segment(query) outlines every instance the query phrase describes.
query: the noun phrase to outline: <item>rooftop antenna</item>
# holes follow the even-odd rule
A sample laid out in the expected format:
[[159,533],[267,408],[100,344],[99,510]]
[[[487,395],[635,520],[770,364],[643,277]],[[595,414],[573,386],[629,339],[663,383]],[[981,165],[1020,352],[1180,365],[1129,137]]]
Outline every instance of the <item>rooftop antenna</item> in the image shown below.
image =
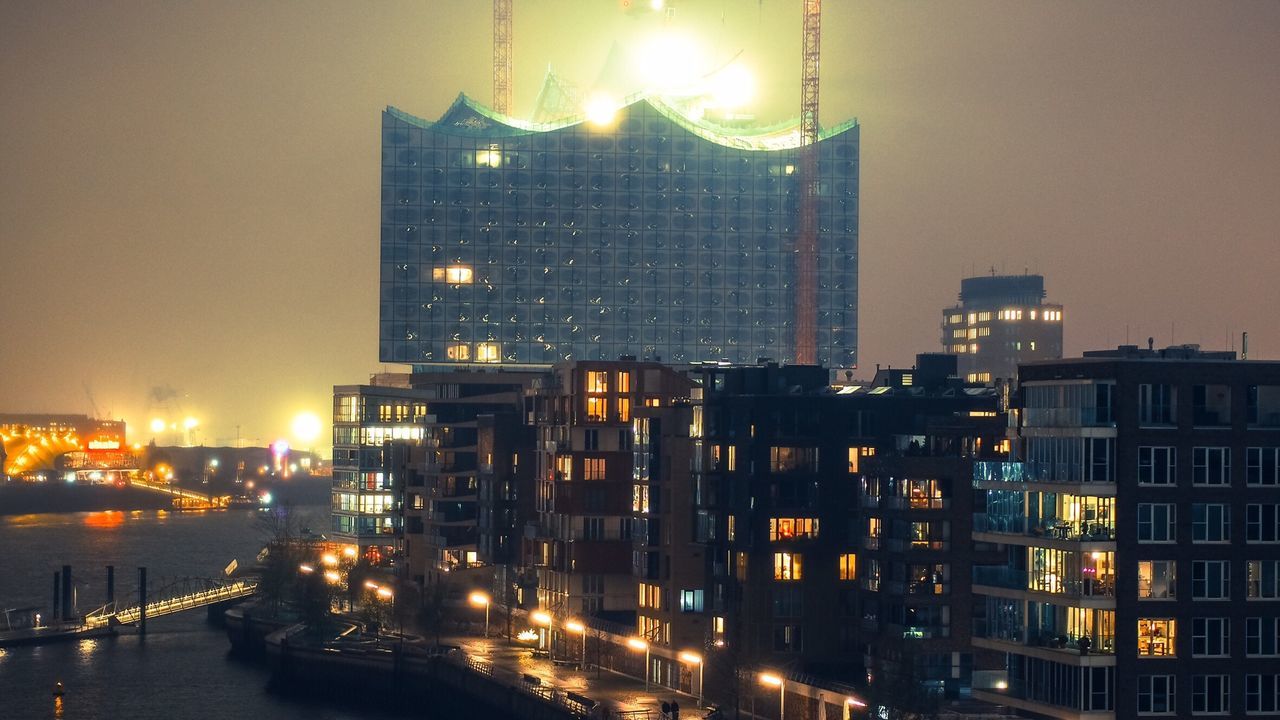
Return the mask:
[[817,144],[819,137],[819,79],[821,0],[804,0],[803,11],[801,102],[801,145],[799,151],[801,193],[799,215],[799,230],[796,240],[796,259],[797,275],[795,291],[794,353],[796,364],[811,365],[816,363],[816,340],[818,227],[817,210],[819,190]]
[[1242,332],[1241,359],[1246,361],[1248,358],[1248,332]]

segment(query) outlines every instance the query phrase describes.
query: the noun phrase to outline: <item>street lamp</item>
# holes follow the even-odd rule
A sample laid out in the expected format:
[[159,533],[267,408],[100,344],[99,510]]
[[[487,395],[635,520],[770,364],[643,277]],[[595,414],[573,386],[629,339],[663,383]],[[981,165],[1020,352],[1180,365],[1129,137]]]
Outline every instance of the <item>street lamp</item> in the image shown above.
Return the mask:
[[545,627],[547,631],[546,636],[546,649],[550,654],[551,648],[551,635],[550,631],[553,620],[552,616],[546,612],[538,610],[531,613],[529,617],[534,624],[540,625]]
[[767,686],[780,688],[780,711],[779,720],[784,720],[785,716],[785,680],[780,676],[770,673],[761,673],[758,681]]
[[701,708],[703,704],[703,693],[704,665],[702,655],[688,651],[681,651],[678,656],[681,661],[691,665],[697,665],[699,670],[698,677],[698,707]]
[[314,572],[315,568],[311,565],[304,563],[299,565],[299,569],[302,573],[306,574],[310,574]]
[[581,622],[574,620],[570,620],[565,623],[565,628],[570,632],[576,633],[581,635],[581,644],[580,665],[584,671],[586,667],[585,659],[586,643],[586,626]]
[[641,638],[633,637],[627,639],[626,644],[632,649],[638,651],[643,650],[645,654],[644,669],[645,691],[649,691],[650,644]]
[[844,708],[844,720],[851,720],[853,711],[852,707],[864,708],[866,707],[866,703],[856,698],[850,697],[845,699]]
[[489,619],[491,600],[490,596],[484,592],[476,591],[469,594],[469,601],[474,606],[483,606],[485,609],[485,614],[484,635],[487,639],[489,635]]

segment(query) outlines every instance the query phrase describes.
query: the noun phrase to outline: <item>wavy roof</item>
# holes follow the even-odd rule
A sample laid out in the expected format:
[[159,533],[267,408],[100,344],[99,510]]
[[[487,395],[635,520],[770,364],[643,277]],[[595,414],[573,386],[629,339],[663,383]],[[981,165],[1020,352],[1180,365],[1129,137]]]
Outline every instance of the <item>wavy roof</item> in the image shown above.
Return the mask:
[[[435,122],[416,117],[389,105],[386,111],[411,125],[444,133],[479,137],[516,136],[557,130],[585,123],[585,116],[580,115],[553,122],[539,123],[522,120],[499,112],[461,93],[448,110]],[[620,113],[642,102],[697,137],[729,147],[750,150],[785,150],[802,145],[798,120],[747,128],[722,126],[704,119],[694,119],[675,104],[659,96],[641,95],[626,99]],[[819,141],[838,135],[858,125],[855,118],[831,128],[819,130]]]

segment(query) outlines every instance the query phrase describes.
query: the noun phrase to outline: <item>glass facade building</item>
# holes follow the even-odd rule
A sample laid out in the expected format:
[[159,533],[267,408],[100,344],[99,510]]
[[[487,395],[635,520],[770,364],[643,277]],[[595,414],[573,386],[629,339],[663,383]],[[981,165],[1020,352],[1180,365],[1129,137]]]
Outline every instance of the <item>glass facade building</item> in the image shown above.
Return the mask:
[[[620,109],[607,125],[579,119],[559,124],[534,124],[505,117],[461,95],[439,121],[429,122],[389,107],[383,114],[382,175],[380,360],[427,368],[466,365],[550,365],[559,361],[616,359],[624,355],[675,363],[716,360],[751,363],[762,357],[792,361],[794,231],[798,224],[798,125],[725,128],[694,119],[660,98],[642,98]],[[831,368],[856,365],[858,234],[859,125],[851,121],[823,132],[820,140],[817,362]]]

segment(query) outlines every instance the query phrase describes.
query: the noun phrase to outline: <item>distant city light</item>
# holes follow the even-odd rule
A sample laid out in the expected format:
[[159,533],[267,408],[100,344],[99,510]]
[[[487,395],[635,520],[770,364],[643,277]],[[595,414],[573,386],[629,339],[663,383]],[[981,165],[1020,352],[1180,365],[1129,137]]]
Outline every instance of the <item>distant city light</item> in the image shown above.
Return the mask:
[[184,419],[183,424],[184,429],[189,431],[199,426],[199,420],[193,417],[188,417]]
[[166,422],[160,418],[153,418],[150,422],[150,430],[155,433],[163,432],[166,428]]
[[271,451],[278,460],[288,454],[290,447],[288,442],[283,439],[279,439],[271,444]]
[[260,498],[260,504],[265,505],[270,505],[273,499],[271,492],[263,492]]
[[309,445],[319,438],[323,427],[320,418],[312,412],[302,412],[295,416],[292,422],[292,431],[294,438],[304,445]]

